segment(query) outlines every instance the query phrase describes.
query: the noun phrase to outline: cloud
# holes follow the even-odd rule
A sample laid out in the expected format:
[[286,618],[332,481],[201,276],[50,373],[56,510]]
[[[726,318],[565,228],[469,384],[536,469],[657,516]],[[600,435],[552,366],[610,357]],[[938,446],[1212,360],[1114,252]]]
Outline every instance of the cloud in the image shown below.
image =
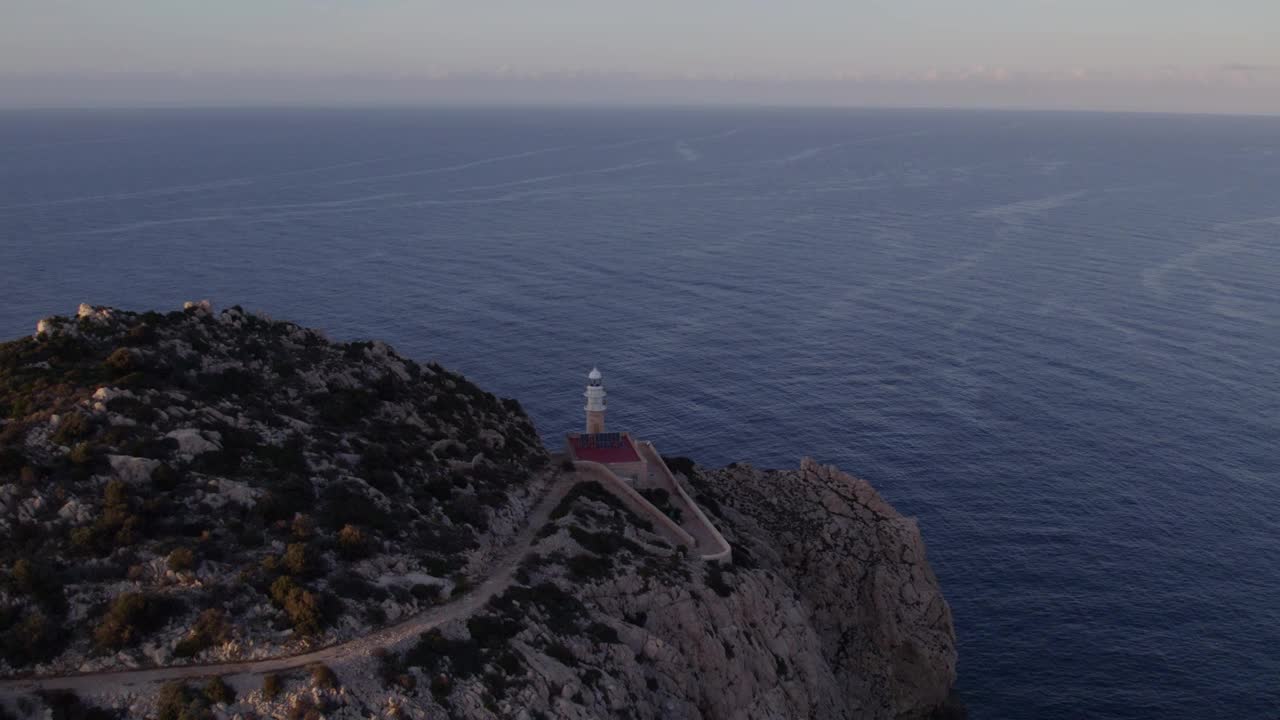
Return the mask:
[[1236,63],[1231,63],[1221,66],[1223,71],[1231,73],[1272,73],[1280,71],[1280,66],[1275,65]]
[[37,107],[267,105],[544,104],[718,104],[1057,109],[1280,114],[1280,66],[1231,64],[1190,67],[1161,66],[1137,71],[1082,66],[1033,72],[995,65],[957,66],[915,70],[836,68],[825,74],[756,75],[745,73],[647,73],[576,69],[532,71],[511,65],[482,74],[424,68],[415,73],[290,74],[286,73],[228,74],[109,73],[24,76],[0,72],[0,106]]

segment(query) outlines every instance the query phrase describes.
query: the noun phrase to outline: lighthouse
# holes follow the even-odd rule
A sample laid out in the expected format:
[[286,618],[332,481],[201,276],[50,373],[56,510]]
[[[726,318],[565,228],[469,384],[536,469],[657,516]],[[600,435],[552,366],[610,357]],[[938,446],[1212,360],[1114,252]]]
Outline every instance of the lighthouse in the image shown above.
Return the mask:
[[603,384],[603,375],[597,368],[593,368],[588,375],[588,381],[584,395],[586,399],[585,409],[586,413],[586,434],[596,434],[605,432],[606,393]]
[[631,484],[648,482],[650,477],[648,464],[627,432],[608,432],[605,425],[606,397],[602,373],[594,367],[588,375],[584,394],[586,419],[585,432],[567,433],[566,456],[570,461],[594,463],[615,476]]

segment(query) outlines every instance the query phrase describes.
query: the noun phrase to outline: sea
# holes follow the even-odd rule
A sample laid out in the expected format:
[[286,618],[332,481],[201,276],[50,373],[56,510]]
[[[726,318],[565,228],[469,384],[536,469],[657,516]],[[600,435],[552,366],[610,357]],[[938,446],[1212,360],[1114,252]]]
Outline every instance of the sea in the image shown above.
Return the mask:
[[525,406],[551,447],[582,424],[585,374],[598,365],[609,391],[609,426],[653,440],[661,451],[713,466],[736,462],[787,469],[807,455],[868,479],[899,511],[917,518],[954,618],[959,644],[958,691],[975,719],[1280,719],[1280,118],[970,111],[635,108],[32,110],[0,113],[0,338],[30,334],[41,316],[74,314],[80,302],[165,311],[202,298],[321,328],[334,339],[383,339],[411,358],[436,361]]

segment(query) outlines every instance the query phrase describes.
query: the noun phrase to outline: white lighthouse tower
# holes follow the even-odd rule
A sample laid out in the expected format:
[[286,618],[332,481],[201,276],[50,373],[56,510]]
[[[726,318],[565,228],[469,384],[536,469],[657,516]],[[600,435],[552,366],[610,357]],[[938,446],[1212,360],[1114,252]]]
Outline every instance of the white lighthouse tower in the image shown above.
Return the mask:
[[603,384],[603,377],[601,372],[593,367],[588,376],[588,382],[584,395],[586,399],[585,409],[586,413],[586,434],[595,434],[605,432],[606,393]]

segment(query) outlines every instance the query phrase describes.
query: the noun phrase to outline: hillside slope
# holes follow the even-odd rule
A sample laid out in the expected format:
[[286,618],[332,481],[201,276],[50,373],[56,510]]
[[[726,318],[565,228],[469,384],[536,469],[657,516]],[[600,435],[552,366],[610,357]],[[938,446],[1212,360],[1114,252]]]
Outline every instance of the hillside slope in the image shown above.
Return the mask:
[[[703,563],[572,467],[550,463],[529,420],[514,401],[500,400],[435,365],[422,367],[378,343],[330,343],[316,332],[243,312],[196,306],[162,316],[83,306],[78,317],[41,321],[37,335],[0,346],[0,526],[7,541],[0,552],[0,675],[50,674],[270,657],[356,639],[325,653],[326,668],[269,671],[229,665],[221,681],[190,680],[162,686],[145,672],[76,680],[82,699],[120,717],[539,718],[926,718],[945,711],[957,656],[951,618],[914,522],[899,515],[864,481],[806,460],[797,470],[705,469],[677,457],[667,462],[733,546],[731,564]],[[0,680],[0,704],[24,713],[79,705],[71,696],[6,697]],[[414,634],[372,632],[413,616]]]
[[203,304],[179,312],[142,314],[82,306],[78,317],[42,320],[37,335],[0,346],[0,534],[0,561],[9,571],[0,606],[0,672],[68,670],[261,656],[358,635],[436,602],[489,550],[519,525],[547,458],[529,420],[515,401],[499,399],[435,365],[421,366],[378,343],[332,343],[316,332],[233,309],[214,314]]

